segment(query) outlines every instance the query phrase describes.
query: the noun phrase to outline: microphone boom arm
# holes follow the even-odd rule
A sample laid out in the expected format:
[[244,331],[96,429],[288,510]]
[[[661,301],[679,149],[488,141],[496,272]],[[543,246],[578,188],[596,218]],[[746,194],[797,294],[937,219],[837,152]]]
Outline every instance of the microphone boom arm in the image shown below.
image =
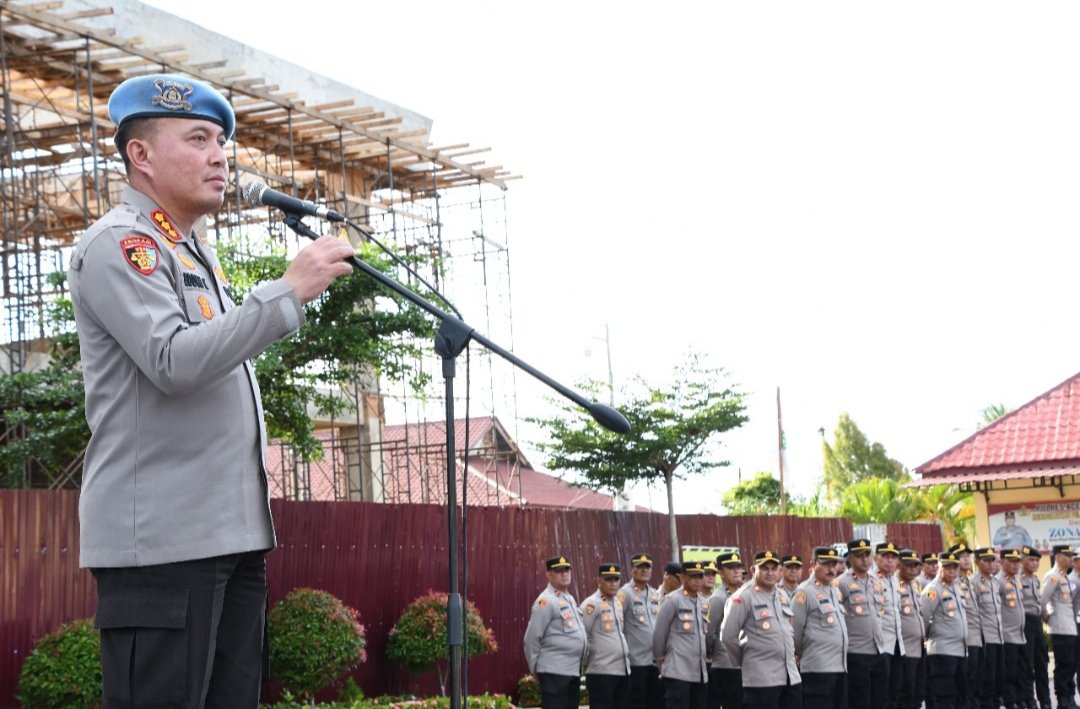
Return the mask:
[[[345,259],[349,264],[373,278],[392,291],[429,313],[441,322],[435,341],[435,352],[444,358],[454,358],[464,350],[470,340],[474,340],[513,365],[518,367],[583,408],[601,425],[613,432],[623,434],[630,431],[630,424],[620,412],[612,407],[592,401],[550,377],[478,332],[459,318],[454,317],[356,257],[352,256]],[[300,215],[286,213],[285,224],[295,232],[314,240],[321,237],[300,220]]]

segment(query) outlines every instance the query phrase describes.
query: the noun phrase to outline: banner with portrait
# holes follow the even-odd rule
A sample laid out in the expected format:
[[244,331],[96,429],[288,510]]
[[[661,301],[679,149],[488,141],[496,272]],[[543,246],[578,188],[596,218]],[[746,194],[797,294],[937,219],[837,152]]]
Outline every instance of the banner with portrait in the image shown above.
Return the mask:
[[1038,549],[1044,554],[1049,554],[1052,547],[1061,544],[1080,545],[1080,500],[1058,500],[1056,501],[995,504],[987,505],[991,537],[990,544],[996,548],[1017,548],[1025,545]]

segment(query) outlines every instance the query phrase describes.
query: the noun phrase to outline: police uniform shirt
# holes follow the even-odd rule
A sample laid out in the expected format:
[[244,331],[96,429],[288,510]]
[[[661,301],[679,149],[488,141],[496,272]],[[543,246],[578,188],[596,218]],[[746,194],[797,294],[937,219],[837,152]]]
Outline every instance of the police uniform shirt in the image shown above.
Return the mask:
[[1074,614],[1077,623],[1080,623],[1080,593],[1076,593],[1080,588],[1080,577],[1074,569],[1068,575],[1071,585],[1073,602]]
[[1021,598],[1025,614],[1040,617],[1042,616],[1042,608],[1040,600],[1041,583],[1037,575],[1033,573],[1029,575],[1022,572],[1018,579],[1021,590]]
[[1009,575],[1002,571],[997,578],[999,582],[1001,618],[1001,625],[1004,644],[1025,644],[1025,613],[1020,582],[1017,577]]
[[898,578],[893,574],[886,574],[880,571],[871,572],[877,577],[883,599],[882,606],[882,633],[887,653],[892,653],[899,642],[900,654],[905,656],[906,652],[905,646],[901,639],[901,628],[899,604]]
[[946,655],[966,658],[968,645],[968,627],[962,593],[956,584],[946,584],[940,576],[924,589],[921,599],[921,611],[928,639],[926,647],[928,655]]
[[968,625],[967,641],[970,646],[982,647],[983,643],[982,636],[982,627],[977,595],[971,577],[965,576],[961,573],[957,578],[956,584],[964,604],[964,611]]
[[1070,583],[1066,575],[1062,573],[1056,565],[1043,577],[1040,601],[1048,617],[1047,624],[1050,634],[1063,635],[1077,635],[1077,629],[1073,611],[1073,595]]
[[570,593],[557,591],[550,583],[534,602],[524,638],[524,650],[530,672],[534,674],[540,672],[563,675],[580,676],[587,640],[580,612]]
[[659,610],[661,597],[658,591],[646,585],[643,589],[638,589],[632,581],[621,587],[615,598],[621,603],[623,619],[622,627],[629,649],[631,666],[648,666],[655,664],[652,648],[652,641],[656,616]]
[[795,661],[793,615],[787,594],[777,586],[768,592],[755,583],[748,583],[736,591],[729,600],[721,627],[721,639],[730,659],[741,668],[743,687],[767,687],[801,683],[801,677]]
[[849,652],[855,654],[880,654],[888,652],[884,640],[882,628],[882,616],[884,600],[883,591],[880,581],[871,573],[864,579],[858,578],[850,569],[838,578],[838,589],[844,602],[849,638]]
[[901,640],[907,657],[918,658],[923,655],[923,641],[925,637],[925,625],[921,610],[921,590],[918,585],[918,578],[908,582],[898,578],[898,601],[901,632]]
[[691,682],[707,682],[708,670],[706,660],[707,601],[694,594],[690,594],[684,587],[673,591],[664,598],[657,615],[653,638],[653,653],[658,662],[662,657],[661,672],[663,677]]
[[630,661],[629,650],[623,632],[623,621],[622,604],[617,598],[605,599],[599,589],[582,602],[580,609],[588,643],[584,662],[585,674],[600,675],[630,675]]
[[799,586],[792,599],[793,623],[793,636],[795,651],[800,657],[799,671],[805,673],[834,673],[847,671],[848,631],[844,616],[844,605],[838,589],[838,582],[823,584],[812,576]]
[[972,576],[971,583],[978,602],[983,639],[986,644],[1004,644],[1004,639],[1002,630],[1001,613],[1001,595],[1000,582],[996,577],[984,575],[980,572]]
[[80,341],[86,392],[86,414],[92,437],[87,448],[80,502],[81,567],[124,567],[152,565],[272,549],[275,543],[265,472],[266,435],[258,385],[250,359],[302,326],[305,315],[294,290],[282,279],[255,288],[239,306],[233,301],[227,279],[211,247],[194,233],[182,234],[151,197],[127,186],[120,203],[85,232],[72,255],[69,283]]
[[710,665],[711,669],[738,669],[738,666],[733,663],[723,645],[720,633],[727,603],[731,595],[725,585],[719,584],[713,595],[709,599],[708,614],[707,651],[711,653],[712,660]]

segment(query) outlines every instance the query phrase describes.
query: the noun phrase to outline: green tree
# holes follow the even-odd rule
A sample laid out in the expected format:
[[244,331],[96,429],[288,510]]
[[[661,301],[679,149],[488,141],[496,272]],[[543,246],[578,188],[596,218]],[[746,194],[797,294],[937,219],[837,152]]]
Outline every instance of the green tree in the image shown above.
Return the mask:
[[981,418],[976,427],[980,429],[1009,413],[1010,409],[1003,403],[995,403],[985,407],[980,411]]
[[866,478],[852,484],[845,489],[838,510],[838,516],[849,517],[854,524],[880,524],[917,521],[925,518],[925,508],[922,496],[916,488],[901,488],[902,483],[894,479],[884,478]]
[[[547,456],[546,466],[554,470],[571,471],[581,476],[583,486],[618,493],[626,484],[638,481],[662,481],[667,491],[669,534],[674,554],[679,550],[672,490],[673,480],[729,464],[710,455],[708,447],[721,434],[739,427],[746,422],[744,395],[728,382],[728,374],[722,369],[709,366],[698,355],[691,353],[682,364],[675,368],[674,385],[664,388],[653,385],[640,375],[633,379],[634,391],[621,390],[619,408],[631,425],[631,432],[621,435],[605,430],[572,403],[558,402],[562,413],[547,419],[529,419],[548,432],[548,440],[537,445]],[[594,383],[583,387],[596,395],[604,385]]]
[[830,501],[839,501],[841,492],[847,496],[847,489],[857,482],[873,478],[881,478],[901,482],[911,479],[908,472],[901,463],[889,457],[883,445],[877,442],[871,442],[846,412],[840,415],[832,446],[827,441],[823,441],[825,497]]
[[[352,403],[334,392],[337,386],[347,387],[380,374],[393,381],[408,380],[415,391],[421,393],[430,376],[412,366],[425,346],[434,336],[435,326],[420,309],[392,301],[384,287],[362,273],[336,280],[324,295],[305,306],[306,324],[290,338],[275,343],[255,359],[256,376],[260,386],[268,435],[294,444],[305,461],[320,458],[322,451],[306,407],[311,404],[323,415],[342,413]],[[90,435],[86,422],[79,348],[70,298],[59,294],[48,310],[48,328],[53,332],[50,362],[39,370],[0,377],[0,486],[25,487],[43,482],[50,484],[79,465]],[[281,249],[240,242],[220,244],[217,251],[236,303],[259,284],[281,277],[289,262]],[[389,276],[397,276],[397,265],[366,243],[358,254],[363,260]],[[60,272],[49,277],[59,293],[65,294],[66,274]]]
[[[780,482],[769,472],[758,471],[753,478],[742,482],[725,492],[722,499],[722,503],[727,514],[736,515],[760,515],[779,514],[781,508],[780,499]],[[790,495],[785,492],[785,497],[789,505],[791,500]]]

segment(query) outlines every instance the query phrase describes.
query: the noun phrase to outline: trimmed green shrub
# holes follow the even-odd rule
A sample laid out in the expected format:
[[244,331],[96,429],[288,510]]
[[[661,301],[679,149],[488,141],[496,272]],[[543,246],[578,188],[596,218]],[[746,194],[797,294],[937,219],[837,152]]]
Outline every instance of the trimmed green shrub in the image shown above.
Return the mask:
[[[541,707],[541,698],[538,679],[536,675],[532,674],[527,674],[520,678],[518,683],[517,700],[518,707]],[[584,679],[584,677],[580,677],[579,702],[581,706],[587,706],[589,703],[589,698]]]
[[[449,655],[447,636],[447,613],[448,593],[429,591],[428,594],[415,599],[402,613],[390,632],[387,653],[388,659],[403,666],[412,673],[418,674],[437,670],[442,693],[445,697]],[[496,651],[498,647],[492,631],[486,628],[479,613],[473,604],[466,602],[466,644],[468,655],[472,657]]]
[[268,623],[271,675],[281,681],[286,691],[297,697],[310,698],[319,690],[332,684],[344,674],[366,660],[364,627],[359,623],[357,612],[329,593],[308,588],[301,588],[293,591],[275,605],[269,612]]
[[102,673],[100,661],[100,634],[93,626],[93,619],[83,619],[62,626],[42,639],[27,657],[20,674],[17,698],[24,707],[40,709],[89,709],[100,706],[102,695]]

